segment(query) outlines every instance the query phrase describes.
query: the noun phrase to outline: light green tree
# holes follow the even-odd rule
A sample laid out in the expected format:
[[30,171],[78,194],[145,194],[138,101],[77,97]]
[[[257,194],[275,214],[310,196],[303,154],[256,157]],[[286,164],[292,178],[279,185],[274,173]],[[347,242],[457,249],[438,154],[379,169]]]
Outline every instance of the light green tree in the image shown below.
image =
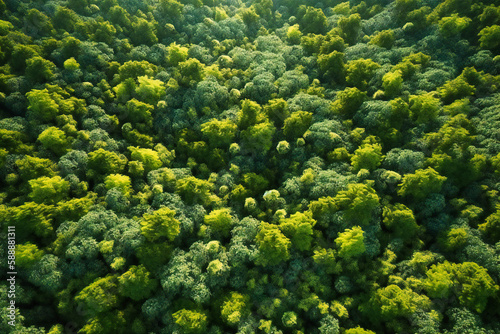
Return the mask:
[[183,62],[187,59],[188,55],[188,48],[186,47],[181,46],[174,42],[168,46],[167,49],[168,53],[167,60],[168,64],[172,66],[176,66],[181,62]]
[[180,222],[174,217],[176,213],[175,211],[165,207],[163,207],[151,213],[145,213],[142,218],[140,222],[141,226],[141,233],[145,236],[147,240],[153,242],[163,237],[164,237],[169,241],[173,241],[180,232]]
[[386,206],[383,210],[383,222],[386,227],[390,230],[394,232],[397,237],[406,239],[410,240],[417,234],[419,230],[419,226],[417,225],[416,220],[411,209],[400,203],[395,203],[397,204]]
[[457,14],[452,14],[451,16],[447,16],[440,19],[438,23],[439,31],[444,37],[448,37],[459,36],[460,32],[467,28],[471,21],[471,19],[467,17],[461,17]]
[[370,330],[366,330],[358,326],[359,327],[353,328],[351,328],[345,331],[345,334],[374,334],[376,333]]
[[59,111],[59,107],[57,103],[53,100],[49,92],[46,88],[42,90],[32,90],[26,94],[29,103],[27,108],[34,113],[35,117],[39,119],[44,122],[48,122],[54,119],[58,115]]
[[74,71],[80,68],[80,64],[75,60],[76,59],[72,57],[64,61],[63,67],[67,70]]
[[284,135],[290,139],[292,139],[300,137],[306,132],[310,125],[312,120],[312,113],[303,111],[298,111],[292,113],[289,117],[285,119],[284,123],[283,130]]
[[293,214],[288,218],[282,219],[279,226],[284,235],[291,239],[293,245],[298,249],[302,251],[311,249],[311,245],[313,238],[313,228],[316,222],[312,217],[311,212],[302,213],[298,212]]
[[364,233],[361,227],[356,226],[351,229],[347,229],[338,236],[335,240],[337,247],[339,247],[338,255],[343,258],[348,259],[362,255],[366,250],[364,242]]
[[236,292],[231,292],[224,300],[221,306],[221,316],[224,321],[231,326],[235,326],[243,319],[250,314],[250,299],[248,295],[244,295],[240,293]]
[[176,192],[180,194],[189,204],[198,203],[206,205],[210,204],[214,198],[211,192],[214,186],[213,182],[206,180],[199,179],[193,176],[188,177],[177,180],[176,187]]
[[154,110],[154,106],[143,102],[141,102],[136,99],[130,99],[126,104],[126,109],[128,113],[127,117],[131,122],[138,123],[143,123],[149,126],[153,125],[152,124],[152,111]]
[[148,173],[153,170],[159,169],[163,164],[160,158],[160,154],[156,151],[151,149],[129,146],[128,148],[131,153],[131,158],[132,160],[141,162],[144,168],[146,173]]
[[382,148],[380,144],[377,143],[373,144],[365,144],[358,148],[354,153],[351,159],[351,164],[353,168],[356,172],[362,169],[374,170],[379,166],[384,158],[384,155],[382,155]]
[[121,173],[124,169],[127,162],[127,159],[123,156],[116,153],[99,148],[98,150],[90,152],[88,155],[88,166],[93,170],[98,173],[105,174],[117,174]]
[[239,111],[238,116],[238,127],[240,130],[244,130],[251,126],[263,121],[264,119],[262,112],[262,108],[257,102],[249,100],[250,99],[246,99],[242,101],[240,113]]
[[384,30],[378,32],[371,37],[370,44],[378,45],[379,46],[387,49],[391,49],[393,45],[395,40],[394,31],[392,30]]
[[201,125],[201,130],[203,134],[207,137],[210,144],[214,147],[223,147],[228,145],[232,143],[237,131],[238,127],[232,121],[228,119],[220,121],[216,119],[211,120],[206,122]]
[[204,333],[208,324],[208,319],[207,315],[203,312],[185,309],[181,309],[172,315],[176,324],[180,327],[183,333],[189,334],[193,334]]
[[113,174],[106,176],[106,177],[104,181],[105,185],[108,190],[111,189],[116,188],[120,190],[125,196],[129,196],[132,190],[131,180],[129,176],[124,175],[120,174]]
[[54,204],[67,198],[70,187],[70,183],[59,176],[52,177],[42,177],[35,179],[29,180],[31,191],[28,196],[33,199],[36,203]]
[[340,191],[334,198],[333,201],[335,208],[339,209],[344,211],[344,218],[351,222],[351,223],[363,226],[369,224],[373,214],[379,206],[379,198],[374,189],[365,184],[349,184],[347,190]]
[[179,63],[178,66],[180,74],[181,74],[180,81],[183,85],[188,86],[193,85],[203,80],[205,76],[205,65],[201,63],[198,59],[194,58],[190,58],[185,61]]
[[56,68],[56,65],[50,61],[43,58],[39,56],[34,56],[26,61],[26,75],[36,81],[42,82],[43,81],[47,81],[51,80],[54,76],[54,72]]
[[393,284],[386,287],[378,289],[372,296],[369,301],[370,307],[366,310],[373,319],[379,322],[392,320],[397,317],[405,317],[410,315],[418,310],[427,310],[431,307],[431,302],[428,297],[424,295],[420,295],[409,288],[402,289],[398,286]]
[[496,211],[487,217],[484,223],[480,224],[479,224],[478,228],[489,239],[490,239],[496,242],[500,240],[500,205],[497,205]]
[[493,296],[498,292],[499,288],[495,283],[488,273],[486,269],[473,262],[466,262],[458,264],[446,262],[434,265],[425,273],[427,277],[424,282],[424,286],[428,294],[432,298],[445,298],[453,294],[458,297],[460,304],[475,310],[476,312],[480,313],[484,311],[487,304],[488,298]]
[[348,85],[356,87],[361,90],[365,90],[376,69],[377,69],[381,66],[370,59],[358,59],[350,61],[346,64],[346,70],[347,74],[346,81]]
[[160,99],[164,97],[166,93],[166,87],[164,83],[160,80],[153,79],[148,76],[141,76],[137,78],[138,82],[135,92],[137,96],[138,96],[140,100],[153,105],[156,105]]
[[409,100],[410,102],[410,117],[418,123],[426,123],[435,120],[439,113],[441,104],[438,98],[435,97],[432,92],[419,95],[411,95]]
[[256,239],[259,251],[256,263],[263,266],[274,265],[279,264],[280,262],[288,260],[290,256],[289,251],[292,242],[281,232],[279,227],[265,222],[261,222],[258,234],[257,233]]
[[51,177],[56,175],[57,165],[55,164],[49,159],[34,157],[26,155],[24,157],[16,161],[16,165],[19,170],[19,175],[22,180],[27,180],[44,176]]
[[242,143],[247,150],[258,153],[267,152],[272,146],[272,140],[276,129],[271,123],[267,122],[263,122],[250,127],[248,129],[241,131],[241,137]]
[[494,25],[483,28],[478,35],[481,48],[485,49],[494,50],[498,49],[500,45],[500,26],[498,25]]
[[66,136],[65,132],[56,127],[49,127],[40,134],[37,139],[43,146],[57,154],[62,155],[68,151],[70,145],[72,140]]
[[204,220],[205,224],[206,224],[216,231],[220,232],[222,235],[226,236],[230,233],[232,226],[234,220],[232,216],[229,208],[224,208],[220,209],[212,210],[209,214],[205,215]]
[[75,300],[77,303],[82,302],[85,306],[85,310],[91,315],[95,315],[112,309],[117,306],[119,302],[117,280],[115,275],[108,275],[108,276],[96,279],[95,281],[83,289],[75,296]]
[[366,100],[367,96],[365,92],[360,91],[357,87],[349,87],[344,90],[339,92],[338,92],[335,99],[331,104],[330,108],[333,113],[339,114],[347,118],[352,118],[357,110],[362,104]]
[[21,268],[28,268],[32,266],[42,258],[44,254],[44,251],[40,250],[37,245],[27,242],[23,244],[16,244],[15,248],[16,266],[19,266]]
[[403,78],[401,70],[395,70],[397,71],[392,71],[385,74],[382,79],[382,86],[384,90],[385,95],[391,97],[395,96],[400,93],[402,86],[403,82]]
[[414,174],[406,174],[403,178],[402,182],[398,191],[398,195],[406,197],[410,196],[416,199],[422,199],[426,197],[431,193],[435,193],[440,191],[443,183],[447,178],[443,176],[439,175],[439,173],[432,168],[428,167],[427,169],[420,169],[416,170]]
[[127,272],[118,277],[118,290],[121,295],[128,297],[136,301],[148,298],[156,287],[157,283],[155,279],[150,278],[150,274],[147,270],[142,264],[138,266],[131,266]]

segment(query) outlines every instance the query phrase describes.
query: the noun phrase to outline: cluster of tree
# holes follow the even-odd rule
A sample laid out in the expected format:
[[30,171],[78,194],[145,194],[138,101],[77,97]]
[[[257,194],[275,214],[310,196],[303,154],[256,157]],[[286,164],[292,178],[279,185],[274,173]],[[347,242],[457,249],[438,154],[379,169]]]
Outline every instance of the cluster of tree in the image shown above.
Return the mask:
[[[390,333],[497,333],[500,329],[500,93],[500,8],[496,1],[444,0],[323,1],[315,5],[306,0],[74,0],[22,1],[0,0],[0,218],[2,233],[16,226],[16,326],[9,325],[7,299],[0,300],[2,333],[34,334],[151,333],[276,333],[347,334]],[[8,288],[5,280],[0,286],[3,296]],[[5,260],[0,266],[7,273]]]

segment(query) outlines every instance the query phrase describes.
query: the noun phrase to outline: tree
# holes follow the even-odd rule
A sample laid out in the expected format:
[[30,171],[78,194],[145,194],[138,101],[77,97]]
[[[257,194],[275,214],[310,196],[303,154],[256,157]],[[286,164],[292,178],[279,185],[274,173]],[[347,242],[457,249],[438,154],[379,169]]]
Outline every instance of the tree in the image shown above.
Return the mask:
[[227,236],[230,232],[232,227],[234,218],[231,215],[229,207],[220,209],[212,210],[209,214],[205,215],[204,220],[205,224],[209,226],[215,231],[220,232],[223,236]]
[[187,203],[192,204],[202,204],[207,205],[214,199],[211,193],[214,185],[212,182],[205,180],[199,179],[193,176],[183,178],[177,181],[176,188],[176,192],[180,194],[185,199]]
[[367,97],[366,93],[361,91],[355,87],[347,88],[344,90],[337,93],[336,98],[331,105],[331,111],[335,113],[339,114],[347,118],[352,118],[359,107],[360,107]]
[[417,225],[416,220],[411,209],[400,203],[395,204],[383,208],[383,222],[386,227],[395,233],[396,237],[402,238],[407,240],[411,240],[417,234],[419,230],[419,226]]
[[121,83],[127,79],[135,79],[141,76],[146,76],[151,77],[155,75],[157,71],[157,67],[149,62],[144,60],[140,61],[131,60],[124,63],[118,67],[118,73]]
[[397,71],[392,71],[385,74],[382,79],[382,86],[384,90],[385,95],[390,97],[398,95],[401,90],[403,83],[403,76],[401,70],[395,70]]
[[40,134],[37,139],[44,147],[50,150],[59,155],[63,155],[69,150],[69,146],[72,140],[66,136],[65,132],[56,127],[49,127]]
[[44,251],[40,250],[37,245],[28,242],[23,244],[17,244],[15,247],[16,265],[21,268],[25,268],[27,269],[32,266],[39,261],[44,256]]
[[237,292],[231,292],[224,300],[221,306],[220,310],[222,319],[230,326],[236,326],[239,322],[247,317],[250,313],[250,299],[248,295],[244,295]]
[[183,333],[191,334],[204,333],[208,324],[208,319],[207,315],[203,312],[196,311],[194,310],[182,309],[172,314],[172,315],[176,324],[182,329]]
[[63,65],[66,70],[75,71],[79,69],[80,68],[80,64],[77,62],[75,58],[72,57],[66,60],[65,60]]
[[112,309],[117,306],[119,302],[118,293],[117,279],[115,275],[108,275],[105,277],[99,278],[79,292],[75,297],[76,303],[80,302],[84,304],[89,315],[94,316],[98,314]]
[[376,333],[370,330],[366,330],[358,326],[359,327],[353,328],[351,328],[345,331],[345,334],[374,334]]
[[248,129],[241,131],[241,138],[243,147],[248,150],[252,152],[259,153],[264,153],[268,151],[272,146],[272,140],[276,129],[271,123],[267,122],[263,122],[250,127]]
[[154,110],[154,106],[143,102],[141,102],[134,98],[134,99],[129,100],[126,104],[127,115],[127,119],[134,123],[143,123],[149,127],[153,126],[152,125],[152,111]]
[[156,80],[151,78],[147,76],[140,76],[136,79],[138,80],[138,85],[135,91],[140,100],[153,105],[156,105],[160,99],[164,97],[166,93],[166,87],[164,83],[160,80]]
[[276,265],[290,258],[289,250],[291,242],[280,230],[278,226],[270,224],[265,222],[261,222],[259,231],[256,237],[259,252],[257,257],[256,264],[264,266]]
[[142,264],[138,266],[131,266],[127,272],[118,277],[118,290],[121,295],[128,297],[136,301],[142,300],[148,298],[157,286],[156,280],[149,278],[150,274],[147,270]]
[[106,175],[107,174],[117,174],[121,173],[124,169],[127,162],[127,159],[123,156],[118,155],[117,153],[108,151],[100,148],[98,150],[90,152],[88,155],[88,166],[93,170],[98,173]]
[[345,79],[345,57],[344,53],[335,50],[328,54],[323,54],[319,55],[317,61],[325,79],[330,80],[334,83],[340,84],[344,83]]
[[203,80],[205,76],[205,71],[204,73],[205,66],[198,59],[194,58],[190,58],[185,61],[179,63],[178,65],[179,71],[181,75],[180,79],[180,83],[186,86],[191,86]]
[[287,38],[290,43],[295,44],[300,44],[301,36],[302,38],[302,33],[298,24],[296,24],[294,25],[289,27],[287,31]]
[[63,285],[63,273],[61,270],[61,259],[56,256],[52,254],[44,254],[41,259],[33,264],[29,269],[28,277],[28,282],[39,288],[42,292],[46,293],[53,294],[60,290]]
[[53,78],[56,67],[54,63],[39,56],[36,56],[26,60],[26,75],[35,81],[41,82],[50,80]]
[[386,287],[378,289],[371,297],[369,301],[369,307],[365,309],[365,312],[369,312],[370,317],[377,322],[386,322],[392,320],[397,317],[406,317],[419,310],[427,310],[431,307],[431,302],[428,297],[424,295],[420,295],[409,288],[402,289],[398,286],[393,284]]
[[[53,233],[52,218],[54,211],[54,207],[50,205],[40,204],[33,202],[27,202],[21,205],[13,207],[8,207],[4,205],[0,205],[0,218],[5,222],[5,226],[11,225],[16,227],[16,235],[20,238],[25,239],[31,235],[35,235],[41,238],[46,238]],[[46,200],[43,197],[41,199]]]
[[367,185],[363,184],[349,184],[347,190],[340,191],[334,198],[333,201],[337,209],[344,210],[344,216],[349,222],[363,226],[369,224],[373,213],[379,208],[379,198],[374,189]]
[[418,123],[426,123],[435,120],[438,115],[440,108],[440,103],[439,99],[433,96],[433,92],[420,95],[410,95],[410,117]]
[[311,249],[311,244],[313,240],[313,228],[316,223],[316,221],[312,218],[312,214],[310,212],[304,213],[298,212],[293,214],[288,218],[282,219],[279,226],[284,235],[290,239],[292,243],[297,249],[302,251],[306,251]]
[[180,63],[185,61],[187,59],[188,55],[188,48],[186,47],[181,46],[174,42],[168,46],[167,49],[168,52],[167,61],[170,66],[176,66]]
[[47,159],[34,157],[27,155],[26,154],[23,158],[16,161],[16,165],[19,170],[19,174],[20,178],[27,181],[28,180],[44,176],[48,177],[52,177],[56,175],[56,171],[57,167],[51,160]]
[[201,125],[201,129],[202,133],[206,136],[211,146],[216,147],[225,147],[232,143],[237,131],[238,127],[232,121],[228,119],[220,121],[216,119],[211,120],[206,122]]
[[346,64],[346,72],[347,74],[346,81],[348,85],[356,87],[361,90],[365,90],[376,69],[377,69],[381,66],[370,59],[358,59],[350,61]]
[[131,153],[131,158],[132,160],[141,162],[144,169],[146,173],[148,173],[153,170],[156,170],[162,167],[163,163],[160,158],[160,154],[156,151],[151,149],[145,148],[141,148],[130,146],[128,148]]
[[439,20],[438,24],[440,33],[445,37],[450,38],[448,37],[458,36],[462,30],[466,29],[470,23],[471,19],[467,17],[461,17],[457,14],[453,14],[450,16],[444,17]]
[[337,23],[340,30],[340,35],[348,44],[352,45],[356,43],[361,29],[361,17],[358,13],[354,13],[347,17],[341,17]]
[[498,25],[491,25],[493,26],[486,27],[480,31],[478,35],[481,48],[486,49],[493,50],[497,50],[500,45],[500,26]]
[[370,44],[373,44],[387,49],[391,49],[394,43],[395,38],[393,30],[385,30],[377,32],[375,35],[371,36]]
[[356,172],[362,169],[374,170],[379,166],[384,158],[382,154],[382,148],[380,144],[374,143],[376,144],[365,144],[359,147],[354,153],[351,159],[351,164],[353,168]]
[[46,88],[42,90],[32,90],[26,94],[29,104],[28,109],[32,111],[35,117],[39,119],[43,122],[49,122],[58,115],[59,111],[59,107],[57,103],[53,100],[48,90]]
[[102,42],[108,44],[112,44],[115,38],[115,35],[117,31],[115,27],[108,21],[103,21],[101,22],[97,22],[96,25],[95,31],[92,37],[92,39],[98,42]]
[[497,210],[486,218],[485,222],[481,224],[479,224],[478,228],[489,239],[497,243],[500,239],[500,204],[498,207],[497,205]]
[[156,21],[150,22],[143,18],[139,18],[134,22],[132,24],[132,31],[130,36],[132,41],[135,45],[141,45],[143,44],[148,45],[152,45],[158,42],[158,39],[156,35],[156,29],[155,25]]
[[180,232],[180,222],[174,217],[176,213],[175,211],[165,207],[163,207],[151,213],[146,213],[144,214],[140,223],[141,225],[141,233],[145,236],[147,240],[153,242],[163,237],[169,241],[173,241]]
[[160,0],[159,4],[159,8],[166,16],[167,17],[173,17],[177,18],[177,17],[181,16],[184,6],[185,5],[181,3],[176,0]]
[[322,34],[326,31],[327,25],[327,21],[326,17],[321,8],[317,8],[310,6],[304,7],[306,6],[299,6],[299,17],[301,17],[300,21],[302,26],[305,33],[309,33]]
[[111,174],[107,176],[106,177],[104,181],[105,185],[108,190],[115,188],[119,189],[125,196],[129,197],[132,190],[132,187],[130,177],[126,176],[127,175],[115,174]]
[[398,191],[398,195],[406,197],[411,197],[418,200],[425,198],[430,194],[439,192],[444,182],[447,178],[441,175],[432,168],[428,167],[427,169],[420,169],[416,170],[414,174],[406,174],[403,178],[402,182]]
[[500,288],[489,275],[486,269],[473,262],[467,262],[456,264],[445,261],[446,262],[434,265],[426,272],[427,279],[424,282],[424,286],[431,298],[445,298],[453,293],[458,297],[460,304],[474,310],[479,313],[484,311],[489,297],[495,295]]
[[338,255],[343,258],[348,259],[362,255],[366,250],[364,242],[364,233],[361,227],[356,226],[351,229],[347,229],[338,236],[335,240],[336,244],[339,249]]
[[37,203],[55,204],[61,201],[67,197],[70,187],[69,181],[64,180],[59,176],[50,177],[42,177],[35,179],[29,180],[29,182],[31,189],[29,196]]
[[306,132],[310,125],[312,120],[312,113],[303,111],[299,111],[292,113],[289,117],[285,119],[283,129],[283,134],[290,139],[292,139],[300,137]]
[[252,101],[248,99],[244,99],[241,104],[241,109],[238,115],[238,127],[240,130],[244,130],[251,126],[264,120],[262,113],[262,107],[256,102]]

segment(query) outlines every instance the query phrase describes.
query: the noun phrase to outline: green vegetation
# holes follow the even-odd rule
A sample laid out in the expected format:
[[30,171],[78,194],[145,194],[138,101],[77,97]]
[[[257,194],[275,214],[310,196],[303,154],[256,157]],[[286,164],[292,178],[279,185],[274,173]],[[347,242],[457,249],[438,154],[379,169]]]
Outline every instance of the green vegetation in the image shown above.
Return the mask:
[[[9,281],[0,282],[0,333],[26,334],[247,334],[254,333],[283,334],[495,334],[500,332],[500,7],[497,0],[351,0],[347,1],[263,0],[75,0],[25,1],[0,0],[0,223],[2,242],[0,271],[16,272],[15,321],[10,321]],[[15,226],[15,268],[8,267],[7,232]]]

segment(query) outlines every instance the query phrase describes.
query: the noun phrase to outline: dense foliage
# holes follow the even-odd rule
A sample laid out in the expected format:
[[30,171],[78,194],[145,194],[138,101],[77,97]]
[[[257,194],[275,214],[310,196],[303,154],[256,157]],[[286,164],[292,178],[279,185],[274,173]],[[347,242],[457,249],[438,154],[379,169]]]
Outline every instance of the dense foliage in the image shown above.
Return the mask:
[[[7,299],[1,298],[0,333],[100,333],[220,333],[346,334],[375,333],[499,333],[500,327],[500,7],[498,1],[442,0],[327,0],[317,3],[306,0],[71,0],[28,1],[0,0],[0,221],[4,235],[9,225],[16,228],[16,326],[9,324]],[[0,286],[4,297],[9,283],[4,279]],[[1,259],[7,259],[7,247],[1,246]],[[1,261],[1,272],[9,272],[5,261]]]

